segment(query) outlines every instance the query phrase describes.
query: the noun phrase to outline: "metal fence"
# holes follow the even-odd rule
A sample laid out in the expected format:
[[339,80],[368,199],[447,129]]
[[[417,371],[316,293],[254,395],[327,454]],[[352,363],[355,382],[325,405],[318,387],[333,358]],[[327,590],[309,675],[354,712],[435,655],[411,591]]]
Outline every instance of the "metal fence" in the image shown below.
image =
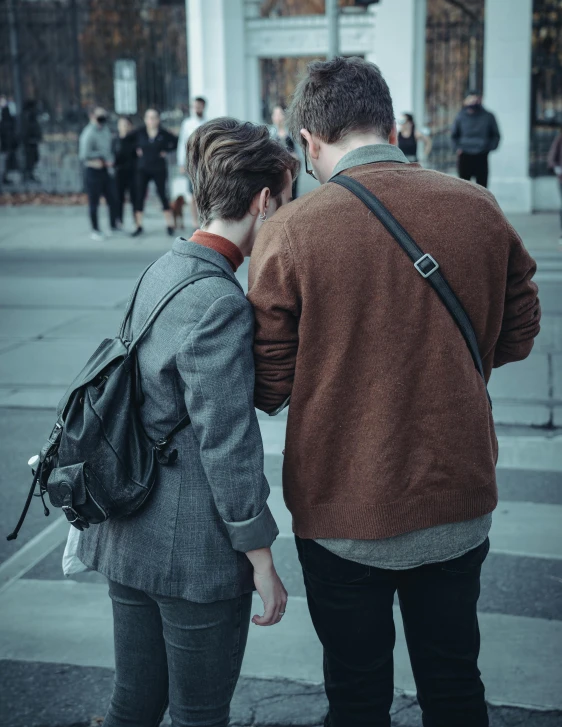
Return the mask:
[[456,156],[450,141],[451,128],[468,90],[472,88],[482,89],[483,78],[484,0],[459,3],[448,0],[429,0],[426,30],[426,111],[425,126],[433,140],[433,149],[427,165],[444,172],[453,172],[456,164]]
[[531,135],[530,176],[535,177],[549,173],[547,166],[547,157],[549,149],[555,136],[562,128],[562,0],[534,0],[533,26],[532,66],[531,119]]
[[16,112],[17,146],[9,174],[10,188],[22,188],[25,151],[25,140],[22,136],[22,110],[30,100],[34,102],[43,138],[39,148],[40,159],[35,173],[44,191],[58,193],[79,191],[83,185],[77,155],[78,135],[88,120],[87,109],[92,103],[107,107],[113,124],[115,120],[115,63],[121,60],[134,61],[137,77],[132,79],[136,112],[131,106],[133,120],[138,122],[149,104],[158,107],[167,126],[177,128],[188,105],[188,89],[185,0],[0,0],[0,94],[9,97],[12,110]]

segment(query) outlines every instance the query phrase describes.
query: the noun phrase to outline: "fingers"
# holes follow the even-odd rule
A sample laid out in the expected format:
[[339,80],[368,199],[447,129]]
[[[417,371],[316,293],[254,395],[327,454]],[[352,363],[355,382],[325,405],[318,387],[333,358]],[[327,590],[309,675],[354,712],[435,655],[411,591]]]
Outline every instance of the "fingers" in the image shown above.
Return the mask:
[[263,616],[254,615],[252,621],[255,625],[264,626],[268,626],[272,625],[278,621],[274,620],[278,617],[278,608],[274,600],[271,602],[265,605],[264,612]]
[[252,618],[252,622],[256,625],[263,626],[271,626],[280,623],[284,616],[286,610],[288,597],[286,591],[279,598],[273,601],[268,604],[264,604],[265,607],[263,616],[256,615]]

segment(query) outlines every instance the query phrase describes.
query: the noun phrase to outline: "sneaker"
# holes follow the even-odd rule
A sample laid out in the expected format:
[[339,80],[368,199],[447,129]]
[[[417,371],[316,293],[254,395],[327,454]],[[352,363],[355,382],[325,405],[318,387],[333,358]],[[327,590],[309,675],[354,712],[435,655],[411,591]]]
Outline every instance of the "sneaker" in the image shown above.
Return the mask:
[[91,235],[91,239],[95,241],[103,241],[105,238],[103,234],[99,231],[92,231]]
[[167,227],[167,232],[168,236],[174,236],[175,232],[175,228],[173,227]]
[[143,227],[137,227],[137,229],[132,233],[131,234],[132,237],[138,237],[143,234]]

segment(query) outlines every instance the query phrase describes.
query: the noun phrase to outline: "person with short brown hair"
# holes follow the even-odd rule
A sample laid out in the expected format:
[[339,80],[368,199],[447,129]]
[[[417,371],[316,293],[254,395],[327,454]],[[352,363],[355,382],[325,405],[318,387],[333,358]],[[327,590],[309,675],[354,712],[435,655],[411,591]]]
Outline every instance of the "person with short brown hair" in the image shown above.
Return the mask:
[[234,230],[235,224],[243,224],[245,237],[251,231],[248,244],[244,247],[249,251],[260,226],[254,216],[249,216],[249,212],[258,195],[263,194],[262,213],[266,213],[270,205],[274,212],[283,202],[283,195],[288,179],[292,180],[298,175],[299,163],[280,143],[270,137],[268,127],[228,118],[218,118],[197,128],[189,138],[187,145],[187,172],[192,181],[202,229],[208,230],[210,226],[223,228],[229,226]]
[[[488,716],[477,662],[480,644],[477,614],[481,567],[488,553],[491,518],[498,499],[495,474],[497,443],[485,383],[494,367],[528,357],[539,329],[540,309],[533,277],[536,266],[489,191],[472,184],[410,163],[398,147],[391,93],[378,67],[360,58],[313,62],[298,87],[288,114],[292,137],[302,140],[307,168],[323,185],[282,209],[260,231],[250,263],[249,296],[255,311],[256,406],[272,415],[290,401],[283,471],[284,500],[291,512],[312,621],[324,648],[325,686],[329,702],[328,727],[388,727],[393,696],[394,598],[398,594],[424,725],[434,727],[488,727]],[[440,268],[472,321],[483,367],[480,375],[459,327],[426,278],[436,272],[414,263],[371,210],[349,189],[361,184],[367,197],[373,193]]]
[[[177,289],[138,349],[138,372],[144,400],[139,414],[147,434],[155,441],[189,414],[189,425],[176,432],[174,466],[161,468],[153,494],[133,517],[109,520],[80,534],[78,559],[107,577],[113,606],[116,664],[114,690],[104,727],[152,727],[159,724],[169,702],[172,724],[228,726],[231,701],[243,659],[250,621],[259,626],[271,626],[282,621],[288,596],[275,569],[270,547],[279,532],[267,504],[269,488],[264,472],[263,444],[254,406],[253,311],[234,272],[253,248],[255,236],[267,218],[290,199],[292,178],[299,168],[292,156],[269,136],[268,128],[222,118],[200,127],[188,141],[187,162],[202,215],[202,228],[188,241],[178,236],[171,250],[149,267],[139,284],[127,330],[132,339],[168,291]],[[253,590],[262,597],[264,612],[251,618]]]

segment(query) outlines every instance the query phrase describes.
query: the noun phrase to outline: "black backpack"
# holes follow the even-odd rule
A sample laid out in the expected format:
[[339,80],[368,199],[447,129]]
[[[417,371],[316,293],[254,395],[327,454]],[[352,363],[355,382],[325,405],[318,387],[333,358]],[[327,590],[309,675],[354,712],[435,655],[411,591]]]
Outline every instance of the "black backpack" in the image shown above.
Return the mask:
[[169,290],[153,309],[137,336],[131,341],[127,339],[128,324],[139,287],[150,265],[140,277],[131,296],[118,336],[102,342],[68,390],[58,406],[56,423],[38,458],[31,487],[18,524],[8,540],[17,538],[38,485],[46,516],[50,514],[44,499],[46,492],[53,506],[62,509],[70,523],[80,531],[108,519],[125,517],[139,509],[150,494],[155,483],[158,465],[172,466],[177,458],[177,450],[168,450],[173,437],[190,423],[189,415],[184,416],[171,431],[157,441],[152,441],[145,432],[139,414],[143,401],[136,351],[139,345],[169,301],[187,286],[207,277],[218,277],[233,281],[228,275],[209,271],[192,275]]

